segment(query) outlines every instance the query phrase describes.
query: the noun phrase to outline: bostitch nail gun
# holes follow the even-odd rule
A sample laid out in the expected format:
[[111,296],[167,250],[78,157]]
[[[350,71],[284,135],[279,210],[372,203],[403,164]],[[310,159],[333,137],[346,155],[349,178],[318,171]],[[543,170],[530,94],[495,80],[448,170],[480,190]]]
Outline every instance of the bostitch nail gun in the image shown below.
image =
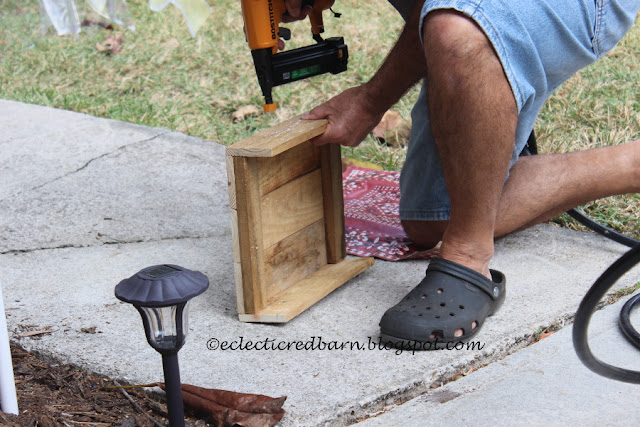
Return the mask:
[[348,51],[342,36],[323,39],[320,34],[324,31],[322,12],[332,7],[334,0],[302,0],[301,9],[310,5],[312,9],[309,15],[313,38],[317,44],[278,53],[278,38],[288,40],[291,34],[290,29],[279,27],[286,10],[285,0],[241,0],[246,39],[250,47],[258,79],[265,101],[263,108],[266,112],[275,111],[277,107],[272,98],[273,87],[329,72],[335,74],[347,70]]

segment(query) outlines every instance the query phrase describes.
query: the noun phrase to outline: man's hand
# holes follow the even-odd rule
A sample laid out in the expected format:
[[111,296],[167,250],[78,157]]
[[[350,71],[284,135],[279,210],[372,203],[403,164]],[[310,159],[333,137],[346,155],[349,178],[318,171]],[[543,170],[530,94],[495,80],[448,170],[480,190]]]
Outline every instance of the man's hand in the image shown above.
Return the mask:
[[[311,6],[306,6],[302,9],[301,6],[302,0],[285,0],[286,11],[282,18],[282,23],[288,23],[306,19],[312,8]],[[278,38],[278,50],[285,50],[285,44],[282,39]]]
[[282,17],[282,22],[287,23],[305,19],[308,15],[311,10],[312,10],[311,6],[306,6],[302,9],[301,6],[302,0],[285,0],[286,9],[288,13]]
[[422,2],[416,2],[410,18],[398,40],[385,61],[370,81],[363,85],[348,90],[303,115],[302,119],[320,119],[327,118],[329,123],[325,133],[313,139],[313,143],[317,145],[332,143],[338,143],[347,146],[356,146],[363,141],[366,137],[380,121],[384,113],[396,103],[408,89],[425,76],[426,68],[422,45],[417,28],[420,21]]
[[325,132],[312,140],[315,145],[322,145],[330,143],[335,143],[353,147],[359,145],[380,121],[385,110],[379,111],[376,101],[369,93],[366,86],[362,85],[347,90],[301,116],[306,120],[328,119],[329,123]]

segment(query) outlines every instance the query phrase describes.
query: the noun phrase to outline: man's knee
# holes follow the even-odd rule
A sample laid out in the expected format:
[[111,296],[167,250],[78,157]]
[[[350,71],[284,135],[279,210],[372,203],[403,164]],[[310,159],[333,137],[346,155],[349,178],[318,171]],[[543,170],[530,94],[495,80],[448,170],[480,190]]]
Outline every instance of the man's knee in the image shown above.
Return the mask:
[[448,221],[419,221],[415,220],[407,221],[403,220],[402,225],[406,233],[413,242],[426,249],[434,248],[442,239],[442,236],[446,228]]
[[494,55],[493,47],[481,28],[474,21],[463,14],[454,10],[445,9],[430,12],[424,19],[423,28],[423,37],[426,55],[433,56],[439,60],[476,60],[479,55],[485,54]]

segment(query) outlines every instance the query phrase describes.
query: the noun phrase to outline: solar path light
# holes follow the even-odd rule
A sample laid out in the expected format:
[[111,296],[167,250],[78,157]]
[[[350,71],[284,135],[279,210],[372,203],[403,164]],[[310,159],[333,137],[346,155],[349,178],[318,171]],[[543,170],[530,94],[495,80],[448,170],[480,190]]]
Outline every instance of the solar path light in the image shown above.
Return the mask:
[[131,277],[120,282],[115,289],[115,296],[122,301],[133,304],[141,315],[148,343],[162,355],[170,426],[175,427],[184,426],[184,413],[177,353],[185,342],[188,326],[188,301],[203,292],[209,287],[209,280],[205,275],[176,265],[165,264],[145,268]]

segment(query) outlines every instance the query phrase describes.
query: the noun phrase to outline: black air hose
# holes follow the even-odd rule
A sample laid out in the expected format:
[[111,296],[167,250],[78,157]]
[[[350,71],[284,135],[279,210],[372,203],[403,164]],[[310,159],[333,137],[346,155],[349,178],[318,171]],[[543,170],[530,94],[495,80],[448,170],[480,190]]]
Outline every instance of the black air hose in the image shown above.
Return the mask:
[[[604,363],[593,355],[588,344],[588,328],[590,320],[599,303],[602,298],[615,282],[640,261],[640,241],[626,236],[600,224],[576,209],[570,209],[567,214],[588,228],[612,240],[632,248],[615,262],[599,277],[583,299],[576,313],[573,329],[573,343],[577,354],[584,365],[594,372],[609,378],[625,382],[640,384],[640,371],[632,371]],[[619,317],[619,326],[626,338],[635,346],[640,349],[640,334],[630,323],[630,314],[640,300],[640,294],[630,299],[624,306]],[[533,130],[521,155],[537,155],[537,143]]]

